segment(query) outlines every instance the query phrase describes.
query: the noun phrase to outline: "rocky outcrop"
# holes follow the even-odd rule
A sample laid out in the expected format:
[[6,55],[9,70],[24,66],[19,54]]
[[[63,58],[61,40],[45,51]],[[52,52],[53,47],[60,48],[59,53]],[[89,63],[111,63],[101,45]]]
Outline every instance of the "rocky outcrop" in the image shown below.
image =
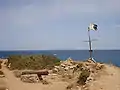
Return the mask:
[[39,82],[39,78],[37,74],[30,74],[26,75],[21,75],[21,81],[29,83],[38,83]]
[[75,60],[74,62],[71,58],[69,58],[65,61],[61,61],[61,62],[60,66],[54,66],[56,67],[52,70],[55,72],[63,71],[67,71],[72,70],[77,67],[77,64],[75,64]]

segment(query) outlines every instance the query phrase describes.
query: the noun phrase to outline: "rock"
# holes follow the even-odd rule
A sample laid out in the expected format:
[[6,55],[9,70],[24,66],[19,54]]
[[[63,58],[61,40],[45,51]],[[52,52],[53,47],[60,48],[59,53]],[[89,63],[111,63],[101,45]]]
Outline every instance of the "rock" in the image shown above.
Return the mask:
[[75,62],[70,58],[66,59],[68,60],[62,62],[62,65],[63,63],[66,67],[66,65],[69,66],[74,65],[71,63]]
[[46,80],[42,80],[42,82],[41,80],[42,84],[46,85],[50,83]]
[[73,65],[68,67],[71,69],[75,69],[73,68],[77,67],[77,65]]
[[37,74],[30,74],[26,75],[21,75],[21,81],[31,83],[38,83],[39,82],[39,78]]
[[103,66],[105,65],[98,63],[97,63],[96,66],[96,70],[100,70],[105,67]]
[[8,66],[9,69],[11,67],[11,63],[9,63]]
[[65,67],[64,70],[67,71],[69,70],[69,67]]
[[61,66],[61,67],[65,67],[66,65],[62,63]]
[[61,68],[58,66],[57,66],[53,66],[57,69]]
[[86,83],[87,83],[92,80],[93,80],[93,77],[88,77]]
[[55,68],[51,71],[54,73],[58,72],[59,70],[56,68]]
[[66,89],[69,90],[73,88],[74,86],[74,84],[71,84],[67,86]]
[[0,75],[0,78],[4,78],[6,76],[4,75]]
[[48,71],[50,75],[51,74],[53,73],[53,70],[50,70]]
[[14,75],[18,78],[20,78],[22,74],[22,72],[18,70],[14,70],[16,71],[13,71]]
[[90,59],[88,59],[87,62],[92,63],[94,63],[94,61]]

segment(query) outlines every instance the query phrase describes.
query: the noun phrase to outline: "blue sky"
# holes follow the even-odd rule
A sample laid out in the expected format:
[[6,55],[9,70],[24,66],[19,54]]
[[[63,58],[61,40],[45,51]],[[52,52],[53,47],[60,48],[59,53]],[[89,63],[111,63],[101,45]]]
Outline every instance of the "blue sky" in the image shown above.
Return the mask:
[[98,31],[91,31],[91,35],[92,39],[98,39],[98,41],[94,42],[93,43],[93,49],[120,49],[120,18],[120,0],[0,0],[0,50],[33,50],[62,49],[88,49],[88,43],[84,42],[83,41],[88,39],[87,32],[87,28],[91,22],[94,23],[98,24]]

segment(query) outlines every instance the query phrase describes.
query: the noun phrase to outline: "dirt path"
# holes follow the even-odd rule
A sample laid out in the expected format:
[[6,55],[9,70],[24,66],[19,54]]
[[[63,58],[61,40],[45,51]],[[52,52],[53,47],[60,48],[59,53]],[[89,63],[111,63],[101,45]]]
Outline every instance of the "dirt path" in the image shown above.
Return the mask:
[[37,84],[31,83],[24,83],[14,76],[13,72],[12,72],[4,66],[2,66],[2,71],[4,72],[5,76],[7,79],[7,84],[9,88],[9,90],[65,90],[65,89],[67,85],[65,82],[52,82],[52,84],[48,85],[44,85],[40,83],[35,83]]
[[114,67],[115,66],[106,65],[106,70],[107,74],[105,76],[103,72],[103,76],[102,74],[101,77],[92,83],[91,82],[90,90],[120,90],[120,68]]
[[6,78],[7,78],[7,84],[10,90],[27,90],[19,79],[15,78],[15,77],[12,72],[8,70],[5,66],[2,66],[2,69],[4,73]]

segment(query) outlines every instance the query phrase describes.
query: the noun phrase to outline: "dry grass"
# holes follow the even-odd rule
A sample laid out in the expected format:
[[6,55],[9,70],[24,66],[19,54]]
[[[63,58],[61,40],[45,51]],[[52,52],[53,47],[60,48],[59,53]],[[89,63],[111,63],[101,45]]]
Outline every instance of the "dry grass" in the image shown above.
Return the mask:
[[81,85],[84,85],[86,81],[90,74],[89,70],[85,69],[86,70],[82,70],[81,74],[79,75],[77,83]]

